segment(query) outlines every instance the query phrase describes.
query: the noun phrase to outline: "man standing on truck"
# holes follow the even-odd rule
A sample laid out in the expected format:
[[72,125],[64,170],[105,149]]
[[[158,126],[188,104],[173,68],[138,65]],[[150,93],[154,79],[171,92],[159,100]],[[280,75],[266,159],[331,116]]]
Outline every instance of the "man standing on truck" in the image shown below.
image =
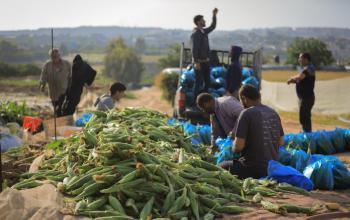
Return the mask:
[[211,32],[216,28],[216,16],[218,12],[217,7],[213,11],[213,16],[211,25],[205,29],[206,23],[202,15],[196,15],[194,18],[194,22],[196,26],[191,36],[192,50],[192,57],[194,65],[195,73],[195,77],[194,94],[196,98],[200,91],[204,80],[204,92],[208,92],[210,84],[210,66],[209,61],[210,55],[210,51],[208,35]]
[[211,94],[207,93],[201,93],[197,98],[197,104],[199,108],[210,115],[210,120],[212,129],[211,146],[215,152],[215,141],[218,137],[225,138],[230,135],[234,140],[234,131],[236,124],[236,122],[243,108],[239,101],[235,97],[231,96],[225,96],[217,98],[214,98]]
[[298,61],[302,68],[299,74],[291,78],[287,82],[287,84],[296,83],[296,92],[299,99],[299,120],[302,127],[303,132],[312,132],[311,111],[315,101],[314,87],[315,85],[315,68],[311,61],[311,57],[309,53],[300,53]]
[[227,83],[227,91],[229,95],[232,95],[238,99],[238,90],[240,89],[242,82],[242,67],[239,59],[242,53],[242,48],[238,46],[232,46],[230,51],[231,63],[228,69],[226,81]]
[[232,149],[236,153],[241,153],[241,157],[233,160],[221,163],[221,167],[230,171],[234,175],[238,175],[239,178],[249,178],[247,177],[259,178],[267,176],[268,160],[274,160],[278,161],[278,148],[284,144],[283,138],[284,134],[280,118],[276,111],[266,106],[261,103],[261,94],[256,88],[250,85],[243,85],[239,92],[240,99],[245,109],[241,113],[237,121],[236,131]]
[[62,106],[63,108],[63,103],[65,99],[67,89],[70,83],[71,79],[71,66],[69,62],[65,60],[61,59],[59,51],[57,48],[55,48],[49,51],[50,60],[45,63],[42,70],[40,80],[40,90],[44,93],[46,84],[48,84],[49,90],[49,95],[56,111],[57,117],[64,116]]

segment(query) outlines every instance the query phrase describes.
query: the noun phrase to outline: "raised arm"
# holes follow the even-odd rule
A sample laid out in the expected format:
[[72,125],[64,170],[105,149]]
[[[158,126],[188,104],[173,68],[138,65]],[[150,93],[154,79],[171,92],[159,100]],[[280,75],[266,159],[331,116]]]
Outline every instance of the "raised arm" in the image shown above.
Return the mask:
[[217,18],[218,9],[216,7],[213,11],[212,23],[211,24],[209,27],[204,29],[204,31],[207,35],[208,34],[214,30],[216,28]]

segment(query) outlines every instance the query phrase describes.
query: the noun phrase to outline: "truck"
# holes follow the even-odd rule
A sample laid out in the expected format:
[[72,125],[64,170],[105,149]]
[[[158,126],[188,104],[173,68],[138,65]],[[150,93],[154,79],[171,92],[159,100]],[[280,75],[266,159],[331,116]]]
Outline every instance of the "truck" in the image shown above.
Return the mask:
[[[189,98],[184,88],[179,80],[174,100],[173,105],[173,117],[180,120],[184,120],[189,121],[194,124],[208,124],[210,121],[210,116],[206,113],[200,110],[196,105],[195,100],[188,101]],[[247,70],[251,71],[253,76],[259,81],[259,90],[261,83],[262,57],[262,48],[254,51],[243,51],[240,57],[240,62],[242,66],[243,70]],[[192,66],[192,56],[190,48],[185,47],[184,43],[182,43],[181,46],[179,68],[179,78],[180,80],[182,74],[186,71],[191,70]],[[211,50],[211,54],[215,54],[217,60],[216,66],[221,66],[227,69],[230,64],[230,50],[215,50]]]

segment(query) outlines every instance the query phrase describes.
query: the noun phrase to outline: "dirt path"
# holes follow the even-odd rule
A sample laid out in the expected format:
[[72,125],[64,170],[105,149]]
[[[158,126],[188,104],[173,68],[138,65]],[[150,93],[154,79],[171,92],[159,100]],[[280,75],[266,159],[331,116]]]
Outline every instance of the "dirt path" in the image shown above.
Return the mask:
[[171,104],[164,100],[161,96],[161,92],[158,88],[154,87],[150,87],[152,88],[144,88],[140,90],[133,91],[132,93],[136,95],[136,99],[123,99],[120,104],[121,107],[145,107],[151,109],[157,110],[167,114],[171,117],[173,112]]
[[[172,116],[172,106],[167,102],[161,98],[161,91],[155,87],[146,88],[139,90],[133,91],[137,99],[124,99],[120,104],[121,107],[126,107],[130,106],[135,107],[140,107],[140,106],[160,111],[166,113],[170,116]],[[299,122],[285,118],[281,118],[283,126],[285,133],[299,133],[301,129]],[[323,125],[317,124],[313,124],[314,130],[333,130],[336,126]]]

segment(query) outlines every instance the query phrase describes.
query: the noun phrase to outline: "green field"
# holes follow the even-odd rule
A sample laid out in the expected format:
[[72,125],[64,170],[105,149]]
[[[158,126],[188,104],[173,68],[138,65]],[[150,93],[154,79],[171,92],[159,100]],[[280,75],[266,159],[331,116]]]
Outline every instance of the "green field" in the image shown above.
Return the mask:
[[[99,64],[103,63],[104,58],[105,54],[103,53],[79,53],[83,59],[84,60],[85,60],[91,64]],[[73,53],[75,54],[68,54],[68,55],[63,57],[63,58],[72,63],[74,58],[77,54]]]
[[[285,82],[291,77],[298,74],[298,72],[296,71],[276,70],[270,70],[266,71],[262,71],[262,79],[267,81],[278,82]],[[339,72],[321,71],[317,71],[316,74],[316,80],[324,81],[325,80],[329,80],[347,77],[350,77],[350,72]]]
[[0,86],[5,86],[22,87],[29,87],[38,86],[39,89],[39,79],[30,79],[16,78],[12,78],[10,79],[0,79]]

